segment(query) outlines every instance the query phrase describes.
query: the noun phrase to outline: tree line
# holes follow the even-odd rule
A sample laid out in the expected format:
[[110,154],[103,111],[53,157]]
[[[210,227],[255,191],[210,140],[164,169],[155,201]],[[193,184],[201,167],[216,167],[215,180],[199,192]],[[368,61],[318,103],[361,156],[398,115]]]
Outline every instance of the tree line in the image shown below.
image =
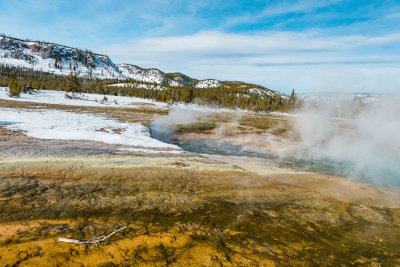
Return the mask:
[[[190,103],[194,102],[199,104],[214,105],[220,107],[234,109],[243,109],[257,112],[268,111],[286,111],[292,109],[296,104],[297,98],[294,89],[289,97],[285,97],[279,94],[260,94],[259,92],[248,91],[257,85],[241,83],[226,82],[221,86],[214,88],[174,87],[162,84],[163,90],[155,89],[138,88],[133,81],[128,81],[127,86],[118,87],[110,85],[121,82],[121,80],[111,79],[104,80],[96,79],[83,78],[73,74],[66,76],[61,76],[25,68],[21,68],[12,66],[0,65],[0,85],[10,87],[10,95],[17,96],[24,91],[45,89],[60,90],[73,93],[94,93],[108,95],[114,95],[136,97],[156,100],[157,101],[171,103]],[[140,82],[142,85],[147,83]]]

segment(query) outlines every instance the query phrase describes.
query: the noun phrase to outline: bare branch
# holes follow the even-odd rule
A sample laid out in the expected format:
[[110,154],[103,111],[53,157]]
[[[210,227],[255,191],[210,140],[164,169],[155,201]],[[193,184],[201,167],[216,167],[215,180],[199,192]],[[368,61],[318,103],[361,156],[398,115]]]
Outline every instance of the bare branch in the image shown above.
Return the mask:
[[122,231],[128,227],[129,226],[125,226],[116,230],[106,236],[102,236],[97,238],[94,238],[90,240],[81,240],[65,238],[58,238],[57,241],[58,242],[72,243],[79,244],[84,244],[82,245],[91,244],[98,245],[103,242],[105,241],[115,234]]

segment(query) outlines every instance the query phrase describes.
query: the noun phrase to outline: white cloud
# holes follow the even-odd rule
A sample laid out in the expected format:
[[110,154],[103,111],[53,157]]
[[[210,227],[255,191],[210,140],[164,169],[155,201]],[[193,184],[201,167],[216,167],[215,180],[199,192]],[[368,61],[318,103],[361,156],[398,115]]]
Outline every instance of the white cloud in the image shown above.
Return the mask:
[[257,82],[275,89],[287,91],[291,88],[297,88],[310,91],[335,90],[346,91],[396,91],[400,84],[399,57],[386,52],[386,47],[400,44],[400,34],[391,34],[375,36],[360,35],[338,36],[326,36],[321,32],[309,31],[300,33],[290,32],[264,32],[251,35],[214,32],[202,32],[194,35],[149,38],[135,40],[129,43],[110,46],[99,50],[111,55],[115,61],[135,64],[147,67],[158,67],[167,71],[180,71],[199,78],[216,78],[234,80],[244,80],[250,82]]

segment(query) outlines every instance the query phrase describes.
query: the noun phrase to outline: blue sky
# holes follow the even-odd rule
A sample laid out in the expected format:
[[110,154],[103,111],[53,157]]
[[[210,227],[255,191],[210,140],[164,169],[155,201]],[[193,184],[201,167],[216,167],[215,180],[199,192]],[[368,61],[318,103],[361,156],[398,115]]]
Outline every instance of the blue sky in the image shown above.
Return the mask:
[[273,89],[288,92],[293,88],[301,92],[320,91],[400,92],[400,1],[329,0],[325,1],[310,0],[302,1],[234,1],[224,0],[186,1],[148,0],[144,1],[112,0],[58,0],[0,0],[0,32],[16,37],[50,41],[108,54],[116,63],[130,63],[145,67],[156,67],[166,71],[179,71],[197,78],[216,78],[230,80],[241,80],[262,84]]

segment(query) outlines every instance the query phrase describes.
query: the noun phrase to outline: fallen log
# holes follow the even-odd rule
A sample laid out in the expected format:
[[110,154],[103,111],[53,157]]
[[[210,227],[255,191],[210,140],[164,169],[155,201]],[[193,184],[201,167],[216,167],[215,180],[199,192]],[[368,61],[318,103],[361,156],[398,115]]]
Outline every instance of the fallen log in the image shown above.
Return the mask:
[[129,226],[125,226],[116,230],[106,236],[103,236],[91,239],[92,240],[81,240],[66,238],[59,238],[58,237],[57,242],[61,242],[70,243],[87,245],[91,244],[98,245],[103,242],[104,242],[112,236],[117,233],[122,231],[128,227]]

